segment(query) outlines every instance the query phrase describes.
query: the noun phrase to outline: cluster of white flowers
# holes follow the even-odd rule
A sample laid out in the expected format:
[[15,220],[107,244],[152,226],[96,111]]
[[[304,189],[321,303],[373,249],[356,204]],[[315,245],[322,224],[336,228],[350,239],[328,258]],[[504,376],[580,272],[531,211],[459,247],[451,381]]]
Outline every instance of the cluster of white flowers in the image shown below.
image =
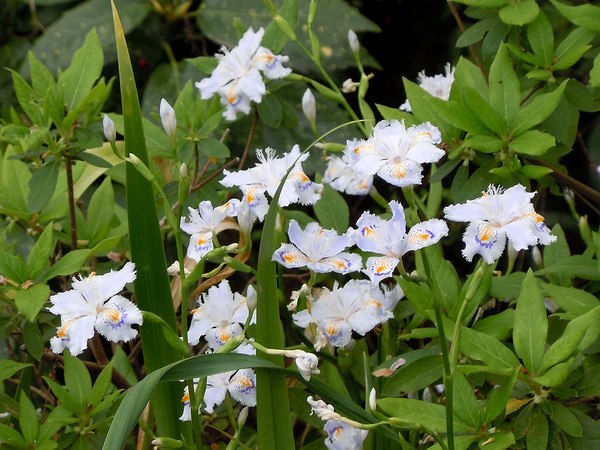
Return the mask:
[[283,67],[282,63],[287,62],[288,56],[275,55],[267,48],[260,46],[265,31],[261,27],[256,33],[251,27],[244,34],[237,46],[228,51],[225,47],[221,48],[222,53],[216,55],[220,62],[210,76],[196,83],[203,99],[208,99],[216,93],[220,94],[221,102],[226,108],[223,115],[229,120],[234,120],[238,113],[246,114],[250,112],[251,102],[260,103],[266,92],[266,88],[262,74],[269,79],[277,79],[285,77],[290,73],[291,69]]
[[[445,75],[439,74],[432,76],[426,76],[425,70],[418,73],[417,80],[418,85],[434,97],[444,100],[448,100],[450,95],[451,88],[454,81],[454,74],[455,68],[448,62],[445,67]],[[409,102],[407,99],[400,107],[401,110],[411,112],[412,110]]]
[[330,157],[327,168],[324,175],[323,182],[331,185],[334,189],[353,195],[363,195],[369,192],[373,182],[373,177],[377,175],[392,185],[403,187],[421,183],[423,169],[422,164],[438,162],[446,153],[436,145],[441,142],[441,134],[438,128],[427,122],[406,128],[404,123],[396,120],[384,121],[378,123],[373,129],[372,136],[365,140],[352,140],[348,141],[341,157],[335,156]]

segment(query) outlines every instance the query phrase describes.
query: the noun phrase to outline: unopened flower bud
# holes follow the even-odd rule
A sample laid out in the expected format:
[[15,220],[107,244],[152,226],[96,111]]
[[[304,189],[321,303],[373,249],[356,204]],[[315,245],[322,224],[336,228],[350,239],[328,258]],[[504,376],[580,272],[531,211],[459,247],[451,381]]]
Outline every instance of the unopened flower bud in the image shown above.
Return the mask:
[[579,216],[578,227],[582,238],[587,245],[591,245],[593,241],[593,237],[588,221],[587,215]]
[[126,160],[132,164],[138,171],[141,175],[149,181],[153,181],[154,177],[146,165],[134,154],[130,153]]
[[356,34],[353,30],[349,30],[348,33],[348,41],[351,49],[353,53],[358,54],[360,50],[360,44],[358,38]]
[[183,442],[179,440],[168,437],[160,437],[152,440],[151,443],[154,447],[158,449],[169,448],[183,448]]
[[539,246],[534,246],[532,249],[532,258],[534,263],[537,268],[542,268],[543,266],[543,262],[541,252],[539,248]]
[[249,285],[247,289],[246,299],[246,303],[251,316],[251,313],[256,309],[257,301],[257,293],[255,289],[252,285]]
[[370,392],[369,399],[369,406],[372,411],[375,411],[377,406],[376,403],[376,392],[375,388],[372,388]]
[[182,163],[179,170],[181,178],[185,178],[184,179],[188,177],[188,172],[187,165],[184,163]]
[[116,130],[115,125],[112,119],[106,115],[104,115],[103,118],[103,128],[104,134],[107,140],[114,143],[116,139]]
[[237,420],[239,429],[240,428],[242,428],[245,424],[248,417],[249,410],[249,406],[244,406],[246,407],[242,408],[239,414]]
[[308,120],[312,129],[314,130],[316,126],[316,103],[315,98],[311,90],[307,89],[304,93],[302,99],[302,109],[304,114]]
[[162,97],[160,105],[159,111],[163,127],[167,135],[173,140],[175,139],[177,125],[175,111],[167,101]]

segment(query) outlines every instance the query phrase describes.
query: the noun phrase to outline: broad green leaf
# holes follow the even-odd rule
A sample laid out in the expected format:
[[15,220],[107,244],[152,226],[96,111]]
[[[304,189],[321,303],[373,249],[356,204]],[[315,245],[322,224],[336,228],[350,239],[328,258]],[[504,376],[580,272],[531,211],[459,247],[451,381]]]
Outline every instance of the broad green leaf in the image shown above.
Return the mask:
[[29,363],[22,363],[8,359],[0,359],[0,380],[4,380],[11,377],[16,373],[22,369],[33,365]]
[[488,395],[484,412],[484,418],[486,423],[490,423],[499,416],[503,419],[506,413],[506,408],[508,403],[512,396],[513,387],[519,374],[519,368],[515,368],[511,376],[507,379],[506,383],[494,388]]
[[103,65],[103,57],[102,48],[95,28],[92,28],[87,35],[83,44],[73,55],[70,65],[58,76],[58,84],[63,89],[66,105],[68,110],[72,110],[83,98],[93,86],[96,81],[100,76]]
[[199,146],[201,153],[205,155],[210,158],[216,158],[221,159],[230,157],[230,151],[228,147],[220,141],[213,138],[207,138],[201,140]]
[[494,277],[493,276],[489,293],[492,296],[498,298],[517,298],[520,292],[522,283],[524,279],[525,275],[523,272],[514,272],[508,275],[499,277]]
[[[175,329],[176,322],[168,276],[166,270],[166,261],[159,224],[153,185],[130,164],[126,164],[126,192],[131,258],[136,265],[137,276],[134,283],[137,303],[142,310],[151,312],[163,318],[168,325]],[[124,127],[125,154],[133,153],[147,166],[149,162],[137,89],[123,27],[113,1],[112,8],[116,44]],[[173,383],[159,385],[155,392],[152,401],[158,434],[171,437],[189,434],[189,428],[178,421],[178,406],[173,401],[180,393],[180,387]],[[145,365],[147,372],[151,372],[163,367],[181,357],[164,341],[162,331],[158,325],[150,323],[140,328],[140,334]]]
[[96,189],[89,202],[86,221],[90,230],[90,238],[96,242],[103,237],[98,235],[104,228],[104,235],[108,232],[108,227],[114,216],[114,206],[115,200],[111,177],[106,177],[97,189]]
[[259,115],[260,120],[270,127],[275,128],[279,128],[281,124],[283,118],[282,113],[282,107],[281,103],[279,99],[276,95],[271,94],[263,97],[261,102],[257,106],[257,111]]
[[65,379],[65,386],[73,397],[81,409],[81,412],[85,411],[89,406],[92,389],[92,384],[90,375],[88,370],[81,360],[78,358],[70,355],[69,352],[65,352],[64,357],[65,369],[64,373]]
[[553,68],[555,71],[562,70],[566,69],[572,66],[582,58],[585,53],[593,46],[589,45],[585,45],[583,46],[577,47],[568,52],[565,52],[559,60],[554,64]]
[[547,450],[548,438],[548,422],[547,417],[539,407],[534,409],[529,428],[526,435],[526,448],[529,450]]
[[403,80],[407,97],[410,103],[413,114],[422,121],[427,117],[430,122],[439,128],[444,135],[455,135],[456,131],[453,126],[448,120],[448,115],[443,112],[441,104],[445,101],[431,95],[417,84],[405,78]]
[[34,53],[30,51],[28,53],[28,60],[30,73],[31,85],[39,98],[43,98],[50,88],[55,88],[56,83],[52,74],[36,57]]
[[520,99],[521,94],[520,87],[520,83],[515,71],[506,46],[501,45],[490,68],[489,79],[489,87],[490,103],[492,107],[500,117],[503,117],[505,122],[510,124],[517,113],[519,109]]
[[36,284],[26,289],[22,289],[18,290],[15,299],[15,304],[20,313],[27,318],[30,322],[34,321],[38,313],[48,300],[50,295],[50,288],[44,284]]
[[515,152],[523,155],[534,156],[539,156],[544,154],[552,147],[556,145],[556,141],[553,135],[537,130],[528,130],[518,135],[509,142],[509,148],[513,149]]
[[110,361],[102,370],[100,374],[96,379],[92,388],[90,395],[90,405],[93,407],[97,406],[104,398],[110,386],[112,379],[112,375],[113,371],[114,361]]
[[510,448],[515,442],[515,437],[512,432],[496,432],[498,433],[493,433],[487,436],[479,442],[479,448],[483,450],[504,450]]
[[591,324],[600,320],[600,305],[591,310],[573,319],[568,323],[562,335],[549,347],[544,356],[540,371],[542,374],[547,370],[556,364],[563,361],[572,356],[573,356]]
[[540,10],[539,6],[535,0],[521,0],[517,2],[512,2],[499,10],[499,17],[505,24],[520,26],[533,22],[536,18]]
[[427,283],[419,282],[409,281],[402,277],[399,281],[407,300],[408,300],[415,309],[425,317],[430,317],[433,306],[433,295]]
[[600,7],[590,4],[584,4],[577,6],[573,6],[567,5],[556,0],[551,0],[552,4],[556,7],[561,14],[574,24],[591,31],[600,32]]
[[9,146],[5,152],[1,161],[0,176],[0,212],[7,215],[17,217],[25,220],[29,220],[29,211],[27,201],[29,194],[29,189],[28,184],[31,177],[31,174],[27,166],[24,162],[14,159],[8,159],[17,153],[13,147]]
[[557,364],[551,368],[542,375],[533,378],[533,381],[543,386],[550,387],[556,387],[560,385],[565,382],[571,371],[571,367],[573,364],[573,357],[567,361],[562,363]]
[[75,250],[70,252],[65,255],[53,265],[50,268],[47,272],[43,274],[41,281],[45,282],[57,276],[64,275],[70,275],[81,270],[89,254],[89,250],[85,249],[81,249],[79,250]]
[[467,88],[473,89],[484,99],[489,99],[489,91],[487,82],[480,70],[474,63],[463,57],[460,57],[455,69],[455,80],[452,86],[450,100],[459,100],[465,98],[464,89]]
[[393,375],[389,377],[383,388],[382,393],[385,396],[396,397],[418,390],[423,389],[441,379],[443,372],[442,359],[437,348],[437,354],[432,354],[436,350],[425,349],[421,349],[401,355],[407,362],[395,371]]
[[44,376],[43,378],[50,388],[56,397],[71,413],[76,414],[80,411],[80,406],[79,402],[75,399],[74,395],[63,385],[53,380],[49,377]]
[[477,331],[487,334],[494,337],[500,341],[503,341],[510,337],[513,328],[514,318],[514,309],[505,309],[504,311],[491,315],[479,320],[473,324],[472,328]]
[[524,365],[530,373],[537,375],[542,362],[545,346],[548,328],[547,316],[542,292],[532,271],[529,270],[523,282],[515,311],[513,335],[513,341],[516,353],[521,357]]
[[[83,44],[90,29],[95,28],[100,42],[104,51],[104,62],[108,64],[116,60],[111,12],[106,0],[87,0],[67,10],[56,20],[49,25],[46,30],[35,42],[31,50],[53,74],[57,74],[59,69],[64,70],[68,65],[73,55]],[[121,13],[125,33],[129,32],[143,22],[152,9],[150,4],[145,0],[117,0],[117,5]]]
[[[413,428],[416,426],[422,426],[434,432],[438,432],[444,434],[446,429],[446,409],[444,406],[419,400],[403,398],[384,398],[377,400],[377,405],[382,411],[396,420],[397,427],[406,428]],[[455,422],[455,432],[461,433],[470,431],[470,427],[458,419]]]
[[27,448],[28,444],[25,441],[21,434],[13,428],[3,423],[0,423],[0,442],[9,446],[16,449],[21,448]]
[[567,258],[562,259],[535,272],[537,276],[544,276],[550,274],[560,274],[564,276],[578,277],[579,278],[589,280],[600,280],[600,273],[597,262],[593,259],[582,255],[574,255]]
[[532,164],[528,164],[519,168],[519,174],[529,179],[538,179],[553,172],[552,169],[545,166],[534,165]]
[[20,257],[11,254],[6,251],[0,251],[0,273],[1,273],[10,280],[19,283],[23,283],[28,280],[28,269],[24,261]]
[[576,28],[567,35],[558,45],[555,52],[556,59],[559,63],[563,59],[571,59],[570,55],[579,52],[579,49],[588,45],[593,40],[596,35],[595,32],[582,28]]
[[582,425],[574,414],[570,409],[557,401],[551,401],[547,403],[551,410],[550,417],[557,427],[559,428],[569,435],[577,437],[581,437],[583,433]]
[[25,392],[21,392],[19,400],[19,425],[26,442],[31,446],[36,443],[39,427],[39,419],[35,407]]
[[500,136],[504,136],[508,129],[507,121],[492,107],[490,103],[481,96],[476,90],[466,85],[462,90],[462,97],[461,99],[465,107],[471,111],[471,113],[480,118],[484,118],[486,119],[482,122],[485,128],[484,134],[494,134]]
[[483,39],[484,35],[488,32],[491,26],[496,23],[498,17],[490,17],[485,19],[484,19],[477,22],[472,25],[461,34],[458,38],[456,42],[456,47],[466,47],[474,44],[478,42]]
[[19,104],[32,123],[40,127],[48,127],[48,122],[41,107],[40,100],[31,86],[26,82],[24,78],[15,71],[11,69],[6,69],[9,70],[12,76],[13,85]]
[[404,121],[405,125],[409,127],[413,125],[416,125],[418,121],[415,118],[413,114],[401,110],[397,107],[391,107],[384,105],[380,104],[376,104],[377,109],[385,121],[386,120],[390,121],[393,120]]
[[23,338],[26,349],[30,353],[32,357],[38,361],[40,361],[44,350],[44,339],[40,331],[39,324],[35,322],[25,321],[22,326],[23,330]]
[[474,389],[464,375],[457,371],[454,375],[454,381],[453,385],[454,391],[454,412],[457,419],[468,425],[474,430],[478,430],[482,424],[482,420],[480,407],[474,392]]
[[349,226],[349,209],[344,197],[329,185],[325,183],[320,199],[314,204],[313,208],[316,216],[321,226],[327,229],[333,229],[342,234],[346,232]]
[[539,124],[546,120],[558,106],[567,84],[567,80],[559,85],[556,89],[551,92],[535,95],[532,100],[524,105],[516,114],[512,122],[512,134],[517,136]]
[[[469,358],[481,361],[488,366],[495,369],[513,369],[520,366],[519,362],[512,351],[498,340],[491,336],[463,326],[461,329],[460,351]],[[446,329],[453,329],[450,326]]]
[[600,86],[600,54],[594,58],[593,66],[591,70],[590,71],[590,78],[589,82],[592,87],[596,87]]
[[531,47],[533,51],[543,62],[543,67],[548,67],[552,64],[552,60],[554,55],[554,35],[552,27],[544,12],[540,11],[536,19],[527,26],[527,36]]
[[28,202],[29,210],[33,212],[39,212],[44,208],[52,196],[54,192],[57,183],[60,165],[55,159],[54,161],[44,164],[41,168],[34,172],[29,182],[30,191],[29,192]]
[[574,310],[590,310],[600,305],[600,302],[596,296],[583,290],[572,287],[567,287],[559,286],[549,283],[545,283],[542,287],[545,293],[563,310],[567,312]]
[[463,140],[463,146],[467,148],[471,148],[479,151],[483,153],[495,153],[502,149],[505,145],[505,142],[497,137],[484,134],[470,134]]
[[50,259],[53,255],[54,247],[54,240],[52,222],[45,227],[45,228],[41,234],[38,237],[27,258],[27,266],[30,279],[34,280],[49,264]]

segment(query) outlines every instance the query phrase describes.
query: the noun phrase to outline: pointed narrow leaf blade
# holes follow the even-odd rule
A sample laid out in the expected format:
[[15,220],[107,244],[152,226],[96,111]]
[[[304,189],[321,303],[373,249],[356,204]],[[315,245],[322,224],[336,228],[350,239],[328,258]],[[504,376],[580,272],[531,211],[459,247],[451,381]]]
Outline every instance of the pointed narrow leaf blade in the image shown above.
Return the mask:
[[548,328],[548,324],[546,311],[543,294],[531,269],[527,274],[523,282],[515,311],[513,335],[513,340],[516,352],[521,358],[524,365],[531,374],[537,375],[543,359]]
[[[132,259],[136,263],[137,277],[134,284],[137,304],[143,310],[149,311],[163,318],[168,325],[175,329],[176,322],[166,268],[166,262],[152,185],[130,164],[126,164],[127,189],[126,194],[130,244]],[[137,90],[124,33],[114,1],[112,7],[117,49],[124,127],[125,154],[133,153],[147,165],[148,159]],[[175,384],[161,384],[156,390],[153,397],[153,406],[159,435],[178,438],[182,430],[188,428],[177,420],[180,413],[173,400],[182,394]],[[150,323],[143,325],[140,330],[145,366],[149,373],[174,361],[180,356],[164,341],[162,331],[158,325]]]

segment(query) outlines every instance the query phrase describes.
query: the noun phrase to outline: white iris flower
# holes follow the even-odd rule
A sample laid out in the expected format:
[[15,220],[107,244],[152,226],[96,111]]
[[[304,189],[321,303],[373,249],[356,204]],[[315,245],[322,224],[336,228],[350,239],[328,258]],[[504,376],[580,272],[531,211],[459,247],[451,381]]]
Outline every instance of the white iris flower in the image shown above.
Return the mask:
[[[241,335],[243,331],[242,326],[246,321],[250,313],[248,307],[246,298],[238,293],[232,293],[231,288],[226,279],[217,286],[212,287],[198,299],[199,307],[192,311],[193,315],[188,334],[188,342],[192,345],[197,344],[203,335],[212,350],[216,350],[235,337]],[[252,295],[253,289],[250,285],[248,295]]]
[[227,187],[238,186],[244,194],[243,202],[248,204],[253,215],[262,222],[269,207],[265,193],[272,197],[289,169],[293,167],[283,186],[279,201],[280,207],[285,207],[293,203],[300,203],[304,205],[314,204],[320,197],[323,185],[312,182],[304,172],[300,164],[308,158],[308,153],[301,154],[298,144],[294,146],[289,153],[284,153],[281,157],[277,157],[274,149],[268,147],[265,151],[257,150],[258,163],[254,167],[244,170],[233,172],[225,170],[221,184]]
[[211,201],[202,201],[197,209],[192,208],[188,208],[189,214],[189,223],[185,217],[181,217],[180,224],[181,230],[191,235],[187,251],[187,256],[197,262],[205,255],[214,248],[213,237],[217,232],[219,227],[226,217],[232,217],[236,215],[239,204],[239,200],[233,199],[223,205],[213,209]]
[[328,159],[328,164],[323,178],[323,182],[329,184],[338,191],[353,195],[367,195],[373,183],[373,174],[368,173],[366,174],[359,170],[358,166],[361,156],[374,152],[372,138],[367,140],[358,139],[348,141],[341,157],[331,155]]
[[67,347],[72,355],[77,355],[83,352],[87,347],[87,341],[92,337],[96,331],[109,340],[113,342],[123,341],[127,342],[137,336],[138,331],[131,325],[141,325],[143,321],[142,313],[136,305],[122,296],[117,294],[124,289],[125,285],[134,281],[136,277],[135,266],[134,262],[127,262],[120,271],[112,271],[103,275],[91,274],[88,278],[81,277],[72,279],[72,290],[49,296],[52,307],[48,308],[51,313],[61,316],[61,325],[57,331],[57,335],[50,340],[52,351],[60,354]]
[[293,315],[294,322],[299,326],[305,328],[314,322],[317,326],[318,338],[314,348],[319,350],[328,344],[338,347],[344,347],[350,343],[352,330],[363,336],[380,323],[384,322],[393,317],[393,310],[401,296],[401,290],[386,294],[378,287],[365,280],[350,280],[345,286],[340,288],[336,282],[331,290],[323,288],[316,299],[308,301],[309,308]]
[[378,175],[390,184],[400,187],[404,187],[415,184],[421,184],[423,163],[435,163],[444,156],[445,152],[437,146],[441,141],[441,134],[438,128],[428,122],[406,128],[404,123],[396,120],[388,121],[380,121],[374,128],[372,139],[373,151],[363,153],[355,164],[358,171],[365,175]]
[[546,245],[556,241],[556,238],[545,225],[543,217],[535,212],[531,200],[536,193],[527,193],[524,186],[518,184],[505,190],[500,187],[490,185],[480,198],[466,201],[466,203],[447,206],[444,210],[445,217],[449,220],[463,222],[470,222],[463,237],[465,247],[462,252],[466,260],[471,261],[475,254],[480,254],[487,263],[491,264],[501,256],[508,240],[509,244],[516,252],[538,244]]
[[289,225],[288,232],[290,243],[284,243],[273,253],[272,260],[278,262],[287,268],[306,267],[310,270],[319,273],[337,272],[343,274],[360,270],[362,266],[362,261],[359,255],[342,251],[354,243],[346,233],[340,236],[335,230],[322,228],[317,222],[310,222],[303,231],[296,221],[292,219]]
[[373,283],[377,283],[386,278],[390,277],[405,253],[423,248],[437,243],[440,239],[448,234],[448,225],[441,219],[431,219],[414,225],[407,233],[404,209],[398,202],[392,200],[389,204],[392,214],[392,218],[386,221],[368,212],[363,213],[357,222],[357,228],[351,235],[353,240],[361,250],[384,255],[377,257],[369,257],[366,264],[366,269],[362,271],[368,275]]
[[269,49],[259,46],[265,31],[261,27],[256,33],[251,27],[244,34],[237,46],[229,51],[225,48],[221,49],[222,53],[215,56],[220,60],[217,66],[210,76],[196,83],[203,99],[207,99],[218,93],[221,98],[221,102],[226,108],[223,116],[229,120],[234,120],[238,113],[246,114],[250,112],[251,102],[260,103],[267,90],[262,75],[263,74],[270,79],[283,78],[290,73],[291,69],[283,67],[282,63],[288,60],[288,56],[274,55]]

